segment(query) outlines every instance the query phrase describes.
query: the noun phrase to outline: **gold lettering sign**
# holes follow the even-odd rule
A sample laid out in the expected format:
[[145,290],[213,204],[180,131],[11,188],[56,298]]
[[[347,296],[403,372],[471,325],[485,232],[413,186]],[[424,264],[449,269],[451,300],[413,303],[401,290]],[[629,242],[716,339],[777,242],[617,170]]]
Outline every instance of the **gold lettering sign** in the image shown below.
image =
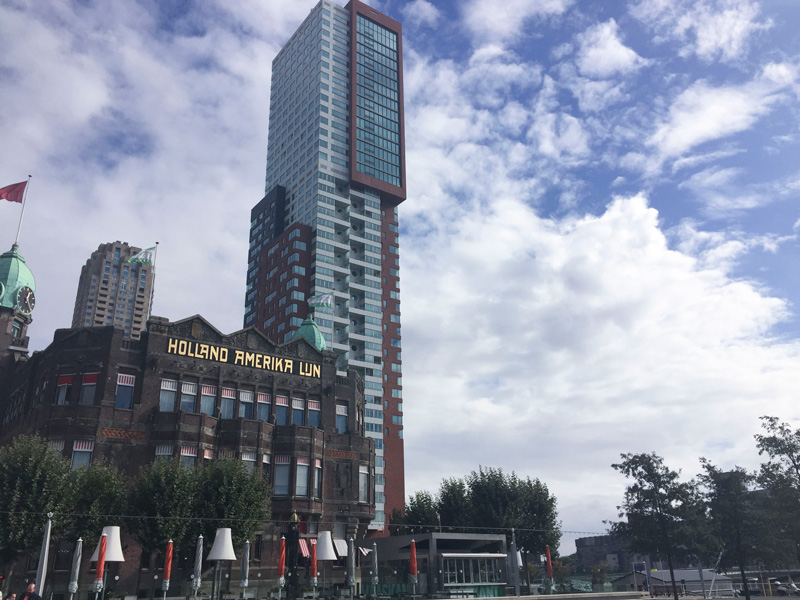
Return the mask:
[[293,359],[264,354],[233,349],[232,351],[225,347],[185,340],[169,338],[167,344],[167,353],[217,362],[277,372],[316,378],[321,378],[321,365]]

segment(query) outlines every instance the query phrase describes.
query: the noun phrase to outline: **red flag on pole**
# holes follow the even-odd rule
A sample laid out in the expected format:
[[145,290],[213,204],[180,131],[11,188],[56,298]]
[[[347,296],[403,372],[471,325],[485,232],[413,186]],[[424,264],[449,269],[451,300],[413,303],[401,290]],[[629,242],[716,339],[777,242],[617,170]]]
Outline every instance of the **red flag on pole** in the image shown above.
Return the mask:
[[553,570],[551,556],[549,546],[548,544],[546,547],[546,570],[548,579],[553,579]]
[[23,201],[24,191],[27,184],[27,180],[22,182],[10,185],[0,188],[0,199],[4,199],[11,202],[22,203]]
[[278,562],[278,573],[279,577],[283,577],[285,572],[286,548],[286,544],[285,537],[282,536],[280,542],[280,546]]

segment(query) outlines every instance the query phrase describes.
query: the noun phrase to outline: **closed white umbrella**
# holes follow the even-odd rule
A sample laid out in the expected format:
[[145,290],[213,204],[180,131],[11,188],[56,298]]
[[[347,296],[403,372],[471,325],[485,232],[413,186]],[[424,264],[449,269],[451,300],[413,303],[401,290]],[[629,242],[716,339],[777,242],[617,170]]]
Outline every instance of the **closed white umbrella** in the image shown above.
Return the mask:
[[78,582],[80,567],[82,559],[82,538],[78,538],[73,556],[72,566],[70,574],[70,580],[68,586],[68,590],[70,594],[70,600],[72,599],[72,595],[78,591]]

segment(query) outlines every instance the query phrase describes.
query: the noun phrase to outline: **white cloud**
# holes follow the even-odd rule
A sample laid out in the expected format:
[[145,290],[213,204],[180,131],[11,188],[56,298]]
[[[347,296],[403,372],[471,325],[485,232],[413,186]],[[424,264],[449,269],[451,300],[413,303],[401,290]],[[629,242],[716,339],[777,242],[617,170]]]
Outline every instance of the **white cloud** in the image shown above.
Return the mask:
[[718,60],[731,61],[739,58],[746,52],[749,38],[755,33],[769,29],[773,25],[769,19],[758,20],[760,10],[758,3],[751,0],[645,0],[631,10],[632,14],[665,37],[685,44],[680,52],[684,57],[693,54],[706,61]]
[[[570,527],[596,527],[600,520],[613,517],[623,484],[603,476],[621,452],[654,450],[664,455],[671,466],[697,470],[696,456],[705,455],[716,461],[740,460],[764,410],[763,397],[768,396],[773,414],[791,412],[800,375],[796,368],[800,345],[770,342],[769,329],[787,315],[787,305],[747,282],[731,279],[727,274],[748,246],[724,236],[705,241],[697,258],[688,246],[681,251],[670,249],[656,213],[642,196],[614,199],[601,216],[579,215],[558,221],[540,219],[524,202],[497,194],[489,211],[456,214],[444,231],[407,239],[404,252],[404,383],[406,440],[409,490],[435,490],[442,477],[484,464],[543,478],[568,509]],[[423,439],[437,438],[436,462],[426,461]],[[585,497],[586,482],[592,480],[593,498]],[[720,440],[736,440],[728,449],[719,449]],[[463,439],[481,440],[480,444],[463,445]]]
[[462,5],[461,10],[465,24],[473,38],[478,45],[488,42],[502,42],[513,41],[528,27],[530,19],[548,17],[561,15],[573,4],[575,0],[509,0],[499,3],[494,0],[471,0]]
[[648,144],[656,148],[662,158],[666,159],[680,156],[698,145],[749,129],[762,117],[770,112],[776,104],[784,100],[786,87],[797,77],[794,67],[789,65],[768,65],[761,74],[746,84],[735,86],[713,86],[705,81],[697,81],[677,96],[671,105],[667,116],[648,140]]
[[415,26],[419,26],[424,25],[430,27],[435,27],[441,18],[441,12],[432,4],[426,0],[415,0],[408,4],[401,10],[404,24]]
[[642,58],[634,51],[623,44],[619,38],[619,29],[615,21],[611,18],[608,22],[597,24],[578,36],[580,48],[576,60],[579,70],[583,75],[595,78],[607,78],[619,74],[625,74],[639,69],[648,64],[647,60]]

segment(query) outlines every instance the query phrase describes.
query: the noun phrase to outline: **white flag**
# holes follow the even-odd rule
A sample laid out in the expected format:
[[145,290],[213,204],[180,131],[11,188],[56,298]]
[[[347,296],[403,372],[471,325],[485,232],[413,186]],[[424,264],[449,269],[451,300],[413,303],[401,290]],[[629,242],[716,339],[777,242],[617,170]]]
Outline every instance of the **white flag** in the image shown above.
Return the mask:
[[323,294],[319,294],[309,298],[308,303],[309,307],[325,307],[332,308],[333,304],[333,293],[325,293]]
[[152,265],[155,257],[155,253],[156,247],[152,247],[140,251],[140,252],[129,258],[127,262],[132,263],[140,263]]

